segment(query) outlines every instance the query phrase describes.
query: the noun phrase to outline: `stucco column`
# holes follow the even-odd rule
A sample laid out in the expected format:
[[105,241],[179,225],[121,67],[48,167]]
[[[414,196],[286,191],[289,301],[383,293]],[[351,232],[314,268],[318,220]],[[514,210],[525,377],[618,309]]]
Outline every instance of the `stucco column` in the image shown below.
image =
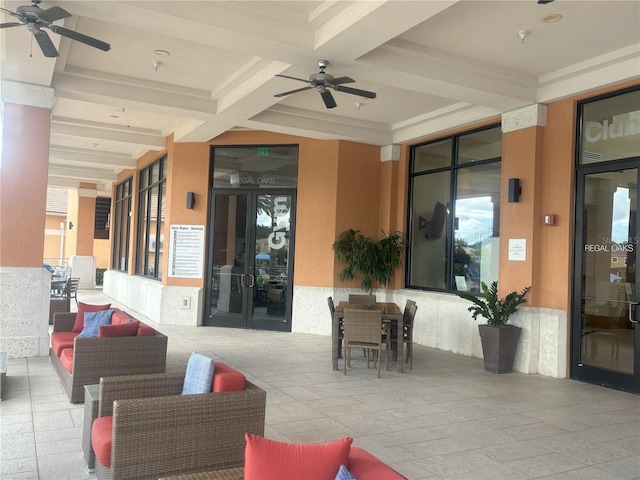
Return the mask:
[[48,327],[50,284],[50,273],[42,267],[43,261],[50,136],[50,120],[54,99],[54,90],[49,87],[4,81],[1,86],[2,114],[2,162],[0,180],[0,350],[7,351],[12,358],[48,355],[49,344]]
[[[526,286],[535,285],[539,273],[536,266],[539,257],[541,220],[542,172],[543,135],[546,124],[546,105],[536,104],[505,113],[502,118],[503,146],[502,155],[501,204],[500,267],[499,274],[501,295],[514,290],[520,290]],[[509,181],[512,177],[519,179],[522,191],[518,202],[508,202]],[[523,260],[521,256],[510,256],[510,241],[523,241],[527,244]],[[537,305],[536,292],[532,291],[528,302],[533,306]]]
[[[93,253],[95,226],[95,214],[97,191],[95,184],[81,184],[80,189],[69,189],[68,214],[68,239],[66,252],[72,269],[72,277],[80,279],[79,289],[90,289],[95,288],[95,279],[96,259]],[[69,230],[69,222],[73,222],[73,228]]]

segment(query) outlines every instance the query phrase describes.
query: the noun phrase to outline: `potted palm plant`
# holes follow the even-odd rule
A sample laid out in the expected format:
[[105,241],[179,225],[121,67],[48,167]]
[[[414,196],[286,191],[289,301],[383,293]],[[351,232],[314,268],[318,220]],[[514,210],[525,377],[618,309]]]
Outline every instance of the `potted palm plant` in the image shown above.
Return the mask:
[[487,324],[478,325],[482,344],[485,370],[495,373],[506,373],[512,371],[518,342],[522,328],[507,324],[511,315],[516,312],[518,306],[526,302],[526,296],[531,287],[526,287],[521,292],[511,291],[502,301],[498,296],[498,284],[495,280],[489,288],[485,283],[481,281],[481,288],[484,295],[484,299],[463,291],[457,291],[457,296],[475,303],[467,309],[475,321],[479,315],[487,319]]
[[376,240],[370,237],[366,237],[358,231],[350,229],[341,233],[332,246],[338,260],[346,264],[339,277],[342,282],[352,280],[357,276],[362,276],[361,288],[371,295],[373,289],[374,281],[385,287],[390,281],[395,269],[401,266],[406,243],[405,235],[401,232],[392,232],[387,235],[383,231],[381,240]]

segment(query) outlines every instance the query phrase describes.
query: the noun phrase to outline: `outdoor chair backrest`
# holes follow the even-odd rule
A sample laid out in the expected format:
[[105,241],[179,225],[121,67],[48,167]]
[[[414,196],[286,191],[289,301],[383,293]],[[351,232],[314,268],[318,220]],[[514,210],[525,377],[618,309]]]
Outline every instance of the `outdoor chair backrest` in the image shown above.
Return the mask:
[[367,343],[380,345],[382,342],[382,324],[381,311],[377,310],[367,310],[345,309],[343,325],[344,331],[344,338],[345,342]]
[[328,302],[328,306],[330,311],[331,318],[332,320],[335,312],[335,306],[332,297],[328,297],[327,302]]
[[374,305],[376,304],[376,295],[350,294],[348,300],[350,304]]

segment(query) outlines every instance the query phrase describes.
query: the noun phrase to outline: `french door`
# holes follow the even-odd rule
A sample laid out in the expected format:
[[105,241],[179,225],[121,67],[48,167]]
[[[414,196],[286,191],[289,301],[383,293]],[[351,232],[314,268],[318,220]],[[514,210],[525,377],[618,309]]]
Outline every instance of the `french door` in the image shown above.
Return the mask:
[[291,317],[293,266],[293,246],[296,196],[294,190],[236,190],[215,190],[211,198],[210,239],[204,325],[284,331],[291,331]]
[[640,160],[623,161],[581,169],[577,176],[577,188],[575,275],[572,330],[572,359],[571,372],[572,378],[633,392],[640,393],[640,317],[637,262],[638,241],[640,234],[637,214],[640,208],[638,194]]

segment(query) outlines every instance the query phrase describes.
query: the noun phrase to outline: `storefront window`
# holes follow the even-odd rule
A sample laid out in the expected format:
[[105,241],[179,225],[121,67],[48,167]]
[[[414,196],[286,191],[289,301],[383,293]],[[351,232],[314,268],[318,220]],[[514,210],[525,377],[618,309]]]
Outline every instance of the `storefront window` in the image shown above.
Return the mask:
[[629,158],[637,156],[638,146],[640,139],[640,89],[628,93],[584,104],[582,112],[582,131],[579,160],[581,164],[587,164]]
[[130,178],[116,186],[115,204],[113,228],[114,228],[112,255],[112,260],[111,265],[114,270],[128,271],[128,266],[129,245],[130,231],[131,193],[132,178]]
[[136,274],[158,279],[162,279],[162,259],[164,251],[164,237],[162,233],[164,226],[164,212],[166,192],[166,169],[167,157],[164,156],[140,172],[138,231]]
[[479,291],[480,282],[490,283],[498,277],[500,192],[502,134],[499,126],[485,129],[414,147],[412,153],[410,184],[410,206],[407,287],[425,289]]

